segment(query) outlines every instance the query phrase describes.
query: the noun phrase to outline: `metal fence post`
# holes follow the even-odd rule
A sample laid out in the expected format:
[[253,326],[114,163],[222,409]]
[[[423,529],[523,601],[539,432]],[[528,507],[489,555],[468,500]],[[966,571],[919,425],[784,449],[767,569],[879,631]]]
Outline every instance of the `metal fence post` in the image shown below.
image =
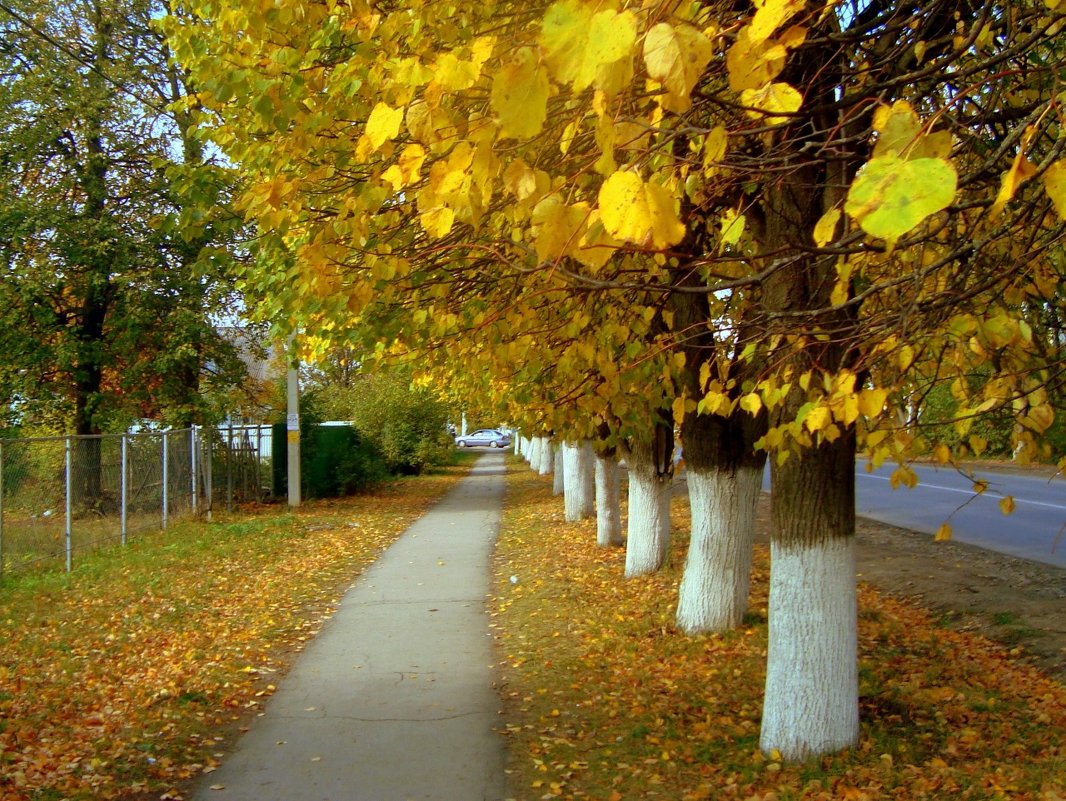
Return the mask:
[[168,520],[168,432],[163,430],[162,437],[162,529],[166,531]]
[[128,434],[124,432],[121,436],[120,463],[120,539],[123,546],[127,545],[128,525],[128,478],[129,474],[128,453]]
[[206,450],[205,473],[206,516],[208,521],[212,520],[213,504],[213,433],[218,430],[213,428],[212,433],[209,437]]
[[227,512],[232,512],[233,490],[233,485],[234,481],[232,459],[233,461],[233,425],[231,420],[229,424],[226,456],[227,478]]
[[191,483],[191,496],[192,514],[196,517],[198,510],[198,478],[197,474],[198,470],[197,459],[197,428],[193,424],[190,429],[190,461]]
[[67,574],[72,572],[72,508],[73,478],[72,474],[73,458],[72,437],[68,435],[65,439],[65,565]]

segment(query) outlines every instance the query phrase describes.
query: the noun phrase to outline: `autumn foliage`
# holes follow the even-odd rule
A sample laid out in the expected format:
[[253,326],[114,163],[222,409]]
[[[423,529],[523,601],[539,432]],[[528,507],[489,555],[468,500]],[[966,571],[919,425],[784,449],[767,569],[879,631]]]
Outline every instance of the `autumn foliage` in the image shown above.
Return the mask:
[[547,479],[514,470],[509,477],[509,500],[498,554],[494,625],[500,643],[514,799],[742,799],[750,801],[797,799],[1002,799],[1059,801],[1066,796],[1066,689],[1010,655],[1003,648],[974,635],[944,630],[921,610],[862,586],[859,601],[861,739],[857,748],[795,766],[762,754],[758,747],[766,646],[768,555],[764,546],[757,546],[749,615],[740,629],[719,635],[688,637],[676,630],[673,613],[688,528],[687,500],[682,492],[674,500],[675,543],[670,570],[622,582],[623,552],[596,547],[594,522],[566,524]]
[[258,710],[296,654],[331,614],[339,595],[368,564],[455,481],[454,474],[401,481],[375,492],[340,501],[310,505],[295,515],[264,507],[213,524],[189,523],[83,564],[71,577],[47,576],[0,588],[0,793],[2,801],[44,798],[82,799],[145,798],[180,799],[182,782],[213,770],[233,741],[241,722]]

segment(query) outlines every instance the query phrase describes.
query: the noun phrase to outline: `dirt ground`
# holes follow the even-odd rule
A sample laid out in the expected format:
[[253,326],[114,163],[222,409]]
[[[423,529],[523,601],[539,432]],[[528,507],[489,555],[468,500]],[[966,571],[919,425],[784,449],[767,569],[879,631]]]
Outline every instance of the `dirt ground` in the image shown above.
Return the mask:
[[[1066,569],[1021,559],[958,542],[934,542],[932,535],[917,533],[859,517],[857,521],[858,577],[883,593],[908,600],[929,610],[944,627],[979,633],[1014,650],[1066,685]],[[769,530],[769,496],[763,494],[758,515],[759,538],[765,541]]]

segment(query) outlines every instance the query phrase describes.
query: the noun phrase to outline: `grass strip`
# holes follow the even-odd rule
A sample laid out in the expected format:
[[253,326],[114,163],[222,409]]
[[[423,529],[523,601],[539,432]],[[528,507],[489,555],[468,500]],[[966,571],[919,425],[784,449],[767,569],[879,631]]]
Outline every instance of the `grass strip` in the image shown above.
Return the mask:
[[799,765],[764,757],[758,748],[767,641],[766,615],[769,562],[767,548],[757,548],[749,612],[743,628],[719,635],[689,637],[675,628],[673,617],[690,524],[686,497],[674,499],[671,566],[656,575],[624,580],[624,550],[596,548],[595,521],[564,522],[561,499],[552,496],[550,478],[537,477],[513,460],[508,477],[508,499],[496,558],[493,621],[499,646],[513,799],[596,799],[600,801],[735,799],[774,801],[837,799],[965,799],[1061,801],[1066,797],[1066,688],[1011,656],[1004,647],[970,634],[945,630],[920,609],[860,587],[861,743],[854,749]]
[[185,521],[166,531],[82,560],[72,574],[52,573],[11,579],[0,590],[0,800],[181,798],[187,781],[214,769],[248,717],[255,713],[303,646],[333,612],[341,594],[374,559],[465,473],[473,458],[463,456],[459,466],[428,476],[403,479],[358,497],[309,503],[294,513],[281,506],[257,507],[211,523]]

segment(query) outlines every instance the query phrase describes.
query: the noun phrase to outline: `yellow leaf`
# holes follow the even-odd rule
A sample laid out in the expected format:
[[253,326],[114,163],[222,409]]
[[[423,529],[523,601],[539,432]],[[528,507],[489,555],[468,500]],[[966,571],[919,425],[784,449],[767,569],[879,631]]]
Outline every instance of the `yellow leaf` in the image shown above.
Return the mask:
[[674,425],[680,425],[683,421],[686,409],[684,397],[679,396],[674,399],[672,406]]
[[549,92],[549,80],[545,71],[541,69],[535,53],[531,48],[526,47],[518,50],[511,61],[498,72],[493,80],[490,102],[493,110],[499,119],[501,138],[531,138],[540,132],[547,115],[547,103]]
[[567,251],[575,247],[589,210],[581,204],[576,206],[567,206],[558,195],[551,195],[538,203],[533,211],[532,222],[536,229],[535,248],[540,261],[553,261],[564,255]]
[[480,65],[461,59],[455,53],[445,53],[438,58],[433,68],[435,82],[445,89],[453,91],[467,89],[474,85],[480,74]]
[[392,184],[394,190],[398,190],[417,181],[426,155],[424,148],[418,144],[412,144],[405,147],[396,163],[391,166],[381,177]]
[[644,49],[644,60],[649,76],[661,83],[669,94],[662,104],[671,111],[683,112],[690,107],[689,95],[713,55],[712,43],[704,34],[687,25],[672,26],[664,22],[654,26],[645,34]]
[[912,346],[904,344],[899,350],[897,356],[897,362],[901,372],[906,371],[914,361],[914,350]]
[[753,415],[758,414],[762,407],[762,400],[758,393],[752,392],[741,397],[739,404],[742,409]]
[[598,210],[593,210],[588,213],[587,227],[581,238],[578,249],[571,254],[578,262],[596,271],[606,264],[618,249],[621,243],[609,234],[606,230],[600,219]]
[[841,216],[841,210],[838,208],[834,208],[823,214],[816,224],[814,230],[813,237],[815,242],[818,247],[823,247],[830,242],[834,238],[837,225]]
[[1044,173],[1043,180],[1045,190],[1060,218],[1066,221],[1066,158],[1051,164]]
[[868,418],[873,418],[878,416],[882,413],[888,394],[887,389],[863,389],[859,394],[858,403],[859,409],[859,413]]
[[425,212],[420,215],[420,221],[424,230],[432,236],[437,238],[445,236],[451,229],[454,222],[454,212],[449,208],[441,206],[431,209]]
[[505,169],[503,177],[505,189],[521,201],[534,194],[537,188],[537,179],[535,171],[522,159],[516,159]]
[[788,116],[777,116],[791,114],[799,110],[802,104],[802,95],[789,84],[781,82],[774,82],[757,89],[746,89],[741,94],[741,103],[748,108],[748,115],[757,118],[766,116],[766,123],[772,125],[788,121]]
[[999,508],[1004,515],[1010,515],[1015,509],[1015,502],[1013,496],[1004,496],[999,502]]
[[705,361],[700,365],[699,376],[699,385],[701,390],[705,390],[710,379],[711,369],[711,361]]
[[629,11],[617,12],[607,9],[594,13],[591,8],[579,0],[560,0],[548,8],[541,26],[541,43],[545,51],[548,66],[560,83],[570,83],[576,93],[594,84],[601,86],[610,78],[603,70],[632,55],[636,41],[636,17]]
[[979,456],[984,452],[987,447],[988,443],[986,439],[977,435],[970,435],[968,442],[975,456]]
[[934,537],[934,541],[949,541],[952,537],[952,526],[948,523],[943,523],[937,530]]
[[733,91],[740,92],[749,89],[760,89],[777,77],[783,69],[787,52],[786,46],[773,40],[755,41],[751,38],[750,26],[745,26],[738,34],[736,40],[727,53],[726,61],[730,86]]
[[403,116],[403,110],[392,108],[384,102],[378,102],[370,114],[366,122],[365,133],[375,151],[386,141],[393,139],[398,135]]
[[600,216],[606,230],[613,236],[621,240],[643,245],[650,242],[656,249],[679,243],[685,234],[685,228],[674,211],[674,198],[665,188],[653,183],[645,184],[639,176],[627,170],[614,173],[605,181],[598,194]]
[[1023,137],[1022,142],[1009,170],[1002,176],[1000,189],[990,212],[993,217],[1000,214],[1007,203],[1012,199],[1019,188],[1024,183],[1036,173],[1036,167],[1026,159],[1025,152],[1032,136],[1032,128]]
[[727,150],[727,133],[723,125],[718,125],[706,137],[703,148],[703,168],[706,176],[710,177],[717,172],[718,165],[723,159]]
[[809,410],[803,421],[804,426],[813,434],[825,427],[831,420],[830,410],[822,406],[815,406]]
[[893,490],[897,489],[901,486],[905,486],[912,489],[917,483],[917,476],[913,470],[904,465],[897,468],[890,476],[890,484]]
[[719,252],[722,252],[727,246],[736,245],[740,240],[744,232],[746,220],[744,215],[738,213],[732,209],[727,209],[722,215],[719,221],[720,227]]
[[939,463],[945,464],[951,461],[951,449],[946,445],[940,442],[934,449],[934,456]]
[[765,41],[786,21],[805,7],[805,0],[754,0],[757,11],[749,26],[749,35],[752,41],[757,42]]

